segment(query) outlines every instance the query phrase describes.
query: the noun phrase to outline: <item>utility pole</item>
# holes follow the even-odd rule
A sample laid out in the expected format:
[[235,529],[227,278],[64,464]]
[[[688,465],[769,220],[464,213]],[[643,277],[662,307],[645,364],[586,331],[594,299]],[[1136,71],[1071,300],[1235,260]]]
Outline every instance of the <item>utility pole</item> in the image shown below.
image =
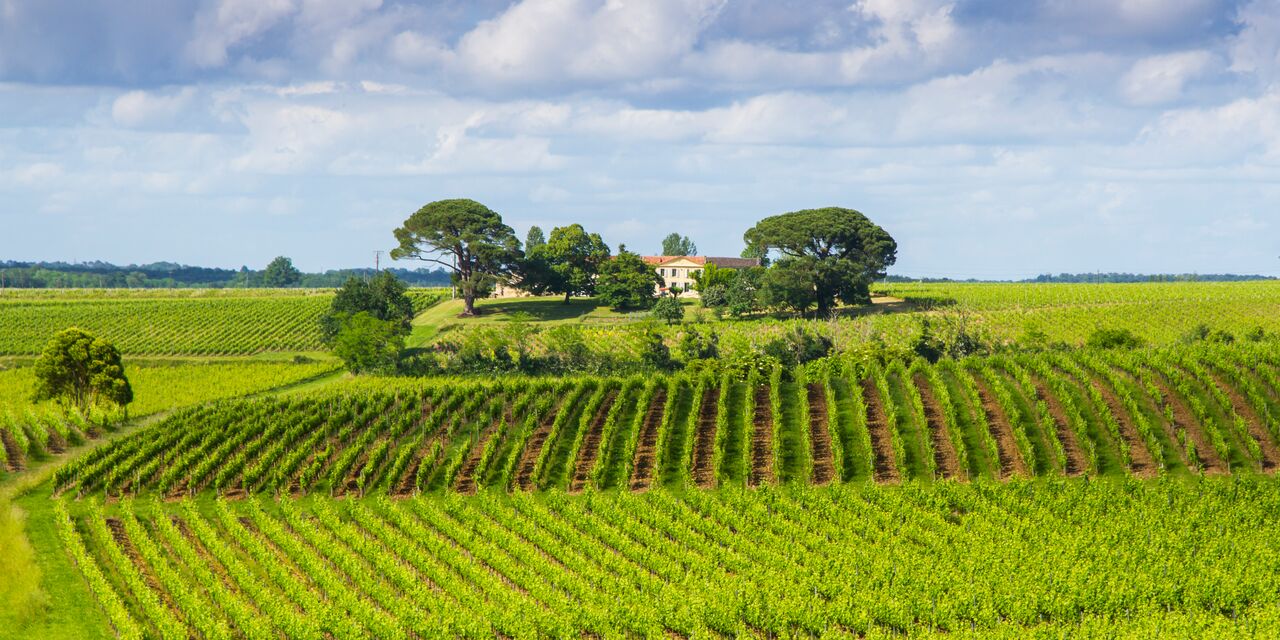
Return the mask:
[[380,271],[380,257],[383,252],[382,250],[375,250],[375,272]]

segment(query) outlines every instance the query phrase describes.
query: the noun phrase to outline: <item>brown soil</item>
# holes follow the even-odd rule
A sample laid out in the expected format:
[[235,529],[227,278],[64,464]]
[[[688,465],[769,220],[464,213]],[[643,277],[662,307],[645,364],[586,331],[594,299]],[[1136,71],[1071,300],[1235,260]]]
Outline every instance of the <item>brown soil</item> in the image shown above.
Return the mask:
[[1275,443],[1263,425],[1263,419],[1235,386],[1227,383],[1217,372],[1211,372],[1210,376],[1216,386],[1225,392],[1234,410],[1246,423],[1250,434],[1258,444],[1262,455],[1262,470],[1270,473],[1276,469],[1280,456]]
[[[1198,464],[1202,473],[1208,475],[1224,475],[1228,473],[1228,467],[1222,460],[1200,423],[1183,398],[1170,387],[1164,377],[1153,375],[1153,382],[1173,411],[1174,428],[1185,432],[1194,445]],[[1175,438],[1175,442],[1181,441]]]
[[407,466],[406,470],[400,478],[396,480],[392,492],[392,496],[404,496],[411,495],[416,488],[416,482],[417,474],[424,457],[430,449],[423,445],[414,455],[412,462]]
[[996,442],[999,461],[1001,467],[1000,476],[1003,480],[1015,474],[1028,476],[1026,464],[1019,454],[1016,440],[1013,435],[1013,427],[985,380],[975,374],[973,378],[978,389],[983,411],[990,431]]
[[[1169,442],[1174,445],[1174,455],[1185,464],[1190,465],[1194,462],[1187,459],[1185,448],[1180,443],[1175,425],[1170,422],[1164,413],[1164,407],[1156,404],[1154,400],[1147,398],[1148,406],[1153,407],[1158,415],[1157,424],[1163,431]],[[1116,373],[1137,385],[1142,386],[1141,380],[1136,376],[1128,371],[1116,368]]]
[[1038,399],[1045,402],[1054,421],[1058,440],[1062,445],[1066,459],[1064,472],[1069,476],[1077,476],[1084,472],[1088,464],[1074,432],[1071,430],[1065,409],[1059,398],[1049,390],[1043,380],[1036,376],[1032,376],[1036,395]]
[[812,483],[820,485],[828,484],[835,476],[825,389],[823,385],[818,383],[810,383],[807,388],[809,411],[809,422],[813,467]]
[[871,379],[864,379],[861,384],[867,413],[866,422],[872,444],[874,463],[874,479],[878,482],[898,482],[901,478],[895,462],[895,456],[888,427],[888,420],[882,400],[875,384]]
[[132,562],[138,570],[147,584],[161,599],[167,605],[171,611],[178,612],[168,592],[162,588],[159,581],[152,571],[150,566],[144,561],[128,536],[122,520],[114,517],[107,517],[104,522],[110,530],[115,543]]
[[368,455],[372,445],[359,454],[358,458],[342,481],[336,486],[332,488],[332,495],[335,497],[342,497],[349,493],[358,491],[358,479],[363,469],[366,465],[368,461]]
[[555,419],[556,412],[549,413],[528,438],[522,451],[517,467],[517,474],[515,480],[516,488],[527,491],[533,487],[533,475],[536,468],[538,458],[548,438]]
[[774,478],[773,461],[773,421],[770,391],[766,384],[756,387],[754,398],[755,406],[751,449],[752,465],[749,480],[751,486],[772,483]]
[[[457,492],[465,494],[474,494],[477,487],[474,475],[481,461],[485,447],[489,441],[494,435],[504,419],[500,417],[482,431],[468,454],[467,459],[459,470],[455,483],[455,488]],[[509,415],[510,410],[509,405],[504,414]]]
[[1133,474],[1140,477],[1151,477],[1157,473],[1157,468],[1153,457],[1139,433],[1123,403],[1108,384],[1096,378],[1090,378],[1089,383],[1094,385],[1100,392],[1108,408],[1119,424],[1121,436],[1129,446],[1130,452],[1130,469]]
[[2,443],[6,454],[8,470],[13,471],[21,471],[24,467],[23,456],[19,450],[16,442],[8,430],[0,428],[0,443]]
[[952,479],[960,476],[960,466],[955,447],[946,428],[945,421],[941,407],[927,379],[922,374],[918,374],[913,377],[913,381],[920,394],[933,448],[937,471],[943,478]]
[[66,440],[59,432],[54,429],[50,429],[48,436],[48,440],[47,444],[50,452],[54,454],[59,454],[64,452],[67,450],[68,444]]
[[573,476],[570,482],[570,491],[575,493],[580,492],[584,489],[599,456],[601,443],[603,436],[603,428],[608,414],[618,395],[618,390],[614,389],[609,391],[598,408],[588,428],[578,453],[578,457]]
[[656,443],[666,401],[666,389],[660,387],[655,392],[646,413],[637,445],[633,462],[630,489],[635,490],[647,489],[650,483],[655,459]]
[[713,487],[715,483],[714,464],[714,453],[716,434],[716,412],[720,391],[718,387],[714,386],[704,390],[696,426],[695,441],[693,452],[692,473],[695,484],[700,487],[707,488]]

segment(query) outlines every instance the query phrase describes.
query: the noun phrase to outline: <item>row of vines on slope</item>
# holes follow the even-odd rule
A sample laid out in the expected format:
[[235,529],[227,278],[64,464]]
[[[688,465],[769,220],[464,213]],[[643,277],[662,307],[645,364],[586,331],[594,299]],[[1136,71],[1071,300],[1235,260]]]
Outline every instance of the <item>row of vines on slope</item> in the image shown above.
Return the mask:
[[1262,347],[1236,346],[1143,352],[1139,355],[1101,352],[1054,353],[849,368],[831,364],[740,380],[704,374],[665,377],[409,381],[377,380],[337,391],[216,403],[181,412],[151,428],[99,450],[58,471],[58,489],[73,494],[156,492],[172,496],[209,489],[228,495],[322,492],[334,495],[447,491],[634,488],[840,482],[1129,473],[1140,476],[1274,470],[1280,436],[1280,353]]

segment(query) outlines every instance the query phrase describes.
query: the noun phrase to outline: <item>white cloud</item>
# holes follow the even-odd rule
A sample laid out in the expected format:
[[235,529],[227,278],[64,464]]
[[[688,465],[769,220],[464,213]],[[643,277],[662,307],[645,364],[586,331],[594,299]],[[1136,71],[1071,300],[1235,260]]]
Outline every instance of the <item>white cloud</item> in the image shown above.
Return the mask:
[[225,66],[228,61],[228,50],[244,41],[261,34],[295,12],[296,8],[293,0],[214,0],[211,6],[207,4],[198,14],[195,22],[193,38],[186,46],[186,56],[191,63],[200,68],[213,68]]
[[1280,81],[1280,4],[1270,0],[1255,0],[1240,9],[1236,20],[1242,28],[1231,44],[1231,62],[1230,69],[1235,72],[1255,75],[1264,85]]
[[1130,104],[1139,105],[1152,105],[1166,103],[1175,100],[1182,96],[1184,85],[1205,73],[1213,61],[1213,56],[1209,51],[1197,50],[1151,56],[1137,60],[1121,80],[1121,93]]
[[186,87],[176,92],[166,94],[137,90],[128,92],[116,98],[112,103],[111,114],[113,120],[119,125],[130,128],[165,125],[171,122],[187,108],[196,92],[193,87]]
[[38,186],[51,184],[60,180],[64,174],[63,168],[60,164],[48,162],[38,162],[32,164],[16,168],[11,173],[13,179],[16,183],[27,186]]
[[524,86],[568,80],[626,80],[656,74],[691,51],[700,33],[723,5],[722,0],[653,0],[642,2],[575,0],[523,0],[495,18],[482,22],[460,40],[456,52],[461,70],[480,76],[484,81],[497,81]]

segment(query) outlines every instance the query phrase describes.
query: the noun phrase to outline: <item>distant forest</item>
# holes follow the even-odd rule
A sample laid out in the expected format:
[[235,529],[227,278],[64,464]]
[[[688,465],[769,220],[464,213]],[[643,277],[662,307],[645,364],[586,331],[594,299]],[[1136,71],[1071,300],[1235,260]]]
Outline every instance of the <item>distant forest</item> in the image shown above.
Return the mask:
[[[243,267],[239,270],[190,266],[166,262],[120,266],[103,262],[89,262],[81,263],[0,261],[0,288],[244,288],[263,287],[262,272]],[[375,272],[370,268],[330,270],[321,273],[302,273],[297,287],[308,288],[339,287],[349,276],[367,277]],[[408,269],[386,268],[410,286],[449,286],[449,274],[443,269]]]
[[1138,283],[1161,282],[1234,282],[1268,280],[1277,280],[1274,276],[1230,274],[1144,274],[1122,273],[1062,273],[1060,274],[1043,274],[1033,278],[1018,280],[981,280],[973,279],[961,280],[946,278],[915,278],[899,275],[890,275],[883,281],[887,283],[968,283],[991,282],[1042,283]]

